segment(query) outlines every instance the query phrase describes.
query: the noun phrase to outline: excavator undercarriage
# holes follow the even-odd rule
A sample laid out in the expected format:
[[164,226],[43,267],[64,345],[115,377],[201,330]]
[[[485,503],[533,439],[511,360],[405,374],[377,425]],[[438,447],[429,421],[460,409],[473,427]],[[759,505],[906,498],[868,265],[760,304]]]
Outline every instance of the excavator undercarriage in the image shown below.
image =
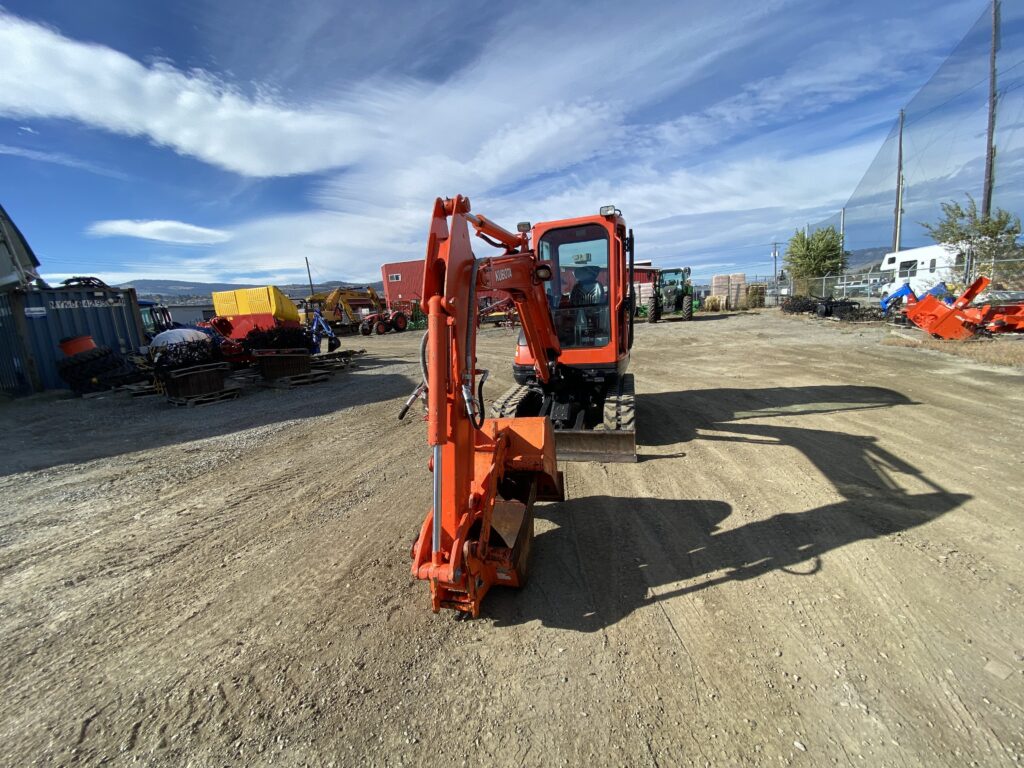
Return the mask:
[[635,395],[632,374],[621,374],[612,381],[593,382],[587,386],[557,387],[546,388],[535,382],[515,385],[500,396],[491,406],[491,415],[498,418],[507,417],[540,416],[550,419],[554,428],[558,460],[568,461],[636,462]]

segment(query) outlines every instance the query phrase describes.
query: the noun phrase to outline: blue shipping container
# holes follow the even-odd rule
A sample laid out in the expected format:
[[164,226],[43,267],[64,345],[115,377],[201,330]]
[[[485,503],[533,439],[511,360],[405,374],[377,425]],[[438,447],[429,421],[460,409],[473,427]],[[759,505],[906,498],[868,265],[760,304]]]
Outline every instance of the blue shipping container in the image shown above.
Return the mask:
[[[133,353],[146,343],[136,295],[134,289],[122,289],[74,286],[68,288],[16,291],[3,294],[0,304],[0,317],[6,308],[9,313],[0,332],[0,386],[14,394],[24,393],[7,388],[8,377],[14,385],[16,377],[5,375],[6,370],[14,370],[20,362],[34,391],[68,387],[59,376],[57,362],[65,357],[59,346],[62,339],[84,335],[90,335],[98,346],[107,346],[121,354]],[[7,328],[13,329],[17,342],[8,345]]]

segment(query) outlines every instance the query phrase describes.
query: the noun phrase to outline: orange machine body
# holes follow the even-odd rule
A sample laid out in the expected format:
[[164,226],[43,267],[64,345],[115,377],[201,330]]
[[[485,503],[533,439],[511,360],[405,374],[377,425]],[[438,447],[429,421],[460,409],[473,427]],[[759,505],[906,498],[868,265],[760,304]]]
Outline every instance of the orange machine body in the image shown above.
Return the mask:
[[[613,376],[624,374],[628,366],[631,345],[630,334],[632,308],[629,295],[627,252],[628,234],[623,216],[616,214],[611,216],[596,215],[539,223],[532,228],[532,241],[539,260],[552,268],[553,279],[548,283],[547,296],[562,348],[558,363],[565,367],[591,371],[603,371]],[[593,267],[597,283],[607,297],[607,310],[610,316],[607,326],[594,330],[586,328],[579,313],[569,308],[571,295],[576,285],[574,269],[587,263],[573,264],[573,257],[593,256],[601,261]],[[568,259],[558,258],[553,241],[559,233],[574,231],[579,232],[587,229],[595,231],[590,242],[598,242],[597,230],[601,230],[607,241],[607,254],[573,251]],[[528,345],[520,344],[516,348],[515,367],[517,378],[530,377],[534,362]]]
[[[486,592],[496,584],[519,586],[524,582],[533,528],[533,503],[538,500],[561,498],[562,493],[550,423],[544,418],[484,419],[476,378],[487,373],[476,369],[477,290],[505,290],[517,307],[525,335],[537,360],[536,375],[544,380],[550,377],[560,349],[552,323],[544,288],[545,269],[540,268],[525,236],[508,232],[482,217],[471,214],[468,198],[435,201],[426,254],[422,305],[428,325],[425,353],[428,442],[432,447],[433,500],[412,552],[412,575],[429,583],[433,611],[446,607],[477,617]],[[469,224],[507,249],[505,255],[476,260],[469,242]]]

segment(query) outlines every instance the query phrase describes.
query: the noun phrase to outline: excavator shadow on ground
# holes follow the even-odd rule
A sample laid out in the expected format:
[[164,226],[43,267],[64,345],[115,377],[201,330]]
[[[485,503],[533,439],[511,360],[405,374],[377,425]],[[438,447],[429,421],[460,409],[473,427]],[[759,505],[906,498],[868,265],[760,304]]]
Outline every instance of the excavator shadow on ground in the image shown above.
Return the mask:
[[[911,464],[879,446],[873,437],[805,428],[745,423],[747,419],[912,404],[899,393],[872,387],[825,386],[758,390],[707,390],[646,396],[659,399],[658,413],[673,413],[678,418],[701,413],[700,421],[674,440],[710,440],[764,445],[766,450],[793,447],[810,460],[843,500],[813,509],[780,513],[736,527],[721,527],[733,510],[725,501],[591,496],[539,507],[536,514],[555,526],[536,535],[532,557],[530,581],[523,591],[495,590],[485,611],[499,626],[539,620],[546,626],[590,632],[609,627],[644,606],[738,581],[754,579],[775,570],[798,577],[812,576],[827,566],[826,554],[849,544],[881,537],[921,526],[961,506],[972,497],[944,489]],[[698,435],[698,428],[716,432]]]

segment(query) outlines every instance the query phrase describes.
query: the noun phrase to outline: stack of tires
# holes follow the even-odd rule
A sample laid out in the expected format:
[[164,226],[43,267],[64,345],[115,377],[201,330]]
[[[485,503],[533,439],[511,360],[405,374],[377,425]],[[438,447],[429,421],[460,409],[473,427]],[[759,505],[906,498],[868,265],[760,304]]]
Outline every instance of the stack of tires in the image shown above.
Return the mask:
[[136,367],[108,347],[98,346],[73,355],[58,361],[58,373],[75,393],[82,394],[106,390],[140,378]]

